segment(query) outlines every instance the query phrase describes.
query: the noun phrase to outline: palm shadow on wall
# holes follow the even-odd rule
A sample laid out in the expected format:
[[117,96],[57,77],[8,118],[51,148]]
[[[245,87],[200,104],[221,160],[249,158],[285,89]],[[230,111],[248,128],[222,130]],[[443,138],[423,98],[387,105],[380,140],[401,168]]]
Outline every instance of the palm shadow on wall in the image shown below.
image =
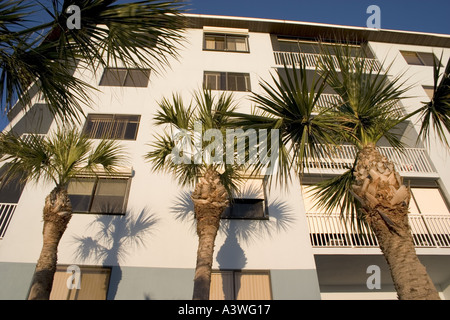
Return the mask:
[[[222,219],[220,226],[219,233],[225,236],[225,241],[217,252],[216,260],[221,270],[231,269],[236,270],[244,269],[247,264],[247,258],[241,244],[250,244],[263,239],[271,238],[277,234],[287,231],[291,225],[295,220],[294,212],[292,208],[283,201],[277,199],[273,199],[266,204],[266,211],[270,219],[250,220],[252,219]],[[186,223],[189,227],[192,233],[196,235],[196,222],[194,214],[194,206],[191,197],[191,191],[181,191],[172,206],[172,213],[176,220]],[[246,188],[238,195],[234,195],[236,197],[253,199],[257,197],[258,191],[250,188]],[[239,289],[239,281],[235,283],[234,293],[224,292],[225,300],[233,300]],[[226,287],[225,282],[222,288]],[[223,277],[223,282],[227,280]]]
[[120,264],[125,262],[127,258],[131,255],[132,251],[145,246],[148,235],[152,234],[152,229],[159,220],[145,207],[140,213],[136,215],[128,212],[124,215],[98,215],[94,221],[90,223],[88,228],[94,228],[98,231],[92,236],[74,236],[74,242],[77,246],[75,253],[76,258],[82,261],[93,261],[106,267],[115,267],[110,280],[107,299],[113,301],[117,293],[118,286],[122,278],[122,272]]

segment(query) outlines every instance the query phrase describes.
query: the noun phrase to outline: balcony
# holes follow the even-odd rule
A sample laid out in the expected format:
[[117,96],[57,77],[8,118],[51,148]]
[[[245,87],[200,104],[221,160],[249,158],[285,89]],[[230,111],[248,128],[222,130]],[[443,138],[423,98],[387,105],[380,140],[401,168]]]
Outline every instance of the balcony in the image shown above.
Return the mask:
[[[400,175],[407,177],[438,178],[438,174],[431,164],[425,149],[421,148],[405,148],[402,152],[390,147],[377,147],[381,154],[385,156],[394,163],[395,168]],[[331,152],[331,156],[324,156],[316,158],[309,157],[305,172],[312,174],[341,174],[353,166],[357,153],[357,148],[352,145],[342,145],[338,148],[336,148]]]
[[14,213],[17,206],[17,204],[11,203],[0,203],[0,239],[2,239],[3,238],[8,227],[10,221]]
[[[356,225],[347,220],[341,219],[339,214],[315,214],[309,213],[306,214],[312,246],[316,248],[336,248],[379,247],[375,234],[363,225],[358,233]],[[450,248],[450,215],[409,214],[409,219],[415,247],[418,248]]]
[[[317,65],[323,55],[315,53],[293,52],[275,51],[274,52],[275,63],[277,67],[283,67],[285,63],[287,66],[294,65],[299,65],[300,61],[304,61],[306,69],[316,69]],[[367,71],[372,70],[373,72],[377,72],[381,70],[381,65],[377,59],[369,58],[365,58],[366,62],[365,69]],[[338,70],[338,67],[337,59],[334,55],[333,57],[334,64]],[[353,59],[358,59],[357,57]]]
[[[316,106],[314,111],[319,112],[324,110],[325,109],[335,108],[337,106],[342,105],[343,101],[339,94],[322,93],[317,100]],[[392,108],[395,112],[395,114],[399,117],[403,117],[404,115],[404,109],[398,100],[392,104]]]

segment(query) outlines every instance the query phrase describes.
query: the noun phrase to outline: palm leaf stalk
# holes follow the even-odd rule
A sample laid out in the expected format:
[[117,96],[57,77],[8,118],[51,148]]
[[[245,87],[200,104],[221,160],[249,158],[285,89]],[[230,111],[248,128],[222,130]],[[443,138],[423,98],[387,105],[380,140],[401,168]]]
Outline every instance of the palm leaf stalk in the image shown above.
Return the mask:
[[72,216],[72,208],[68,193],[68,185],[70,181],[82,175],[96,176],[100,168],[106,174],[113,174],[116,167],[124,163],[125,157],[122,150],[114,140],[103,140],[95,147],[92,141],[83,135],[76,129],[58,129],[54,134],[44,139],[38,135],[29,135],[25,140],[10,133],[0,135],[0,160],[8,162],[8,169],[5,174],[9,177],[20,176],[26,181],[45,182],[53,184],[54,188],[46,198],[43,210],[43,244],[32,281],[29,297],[30,300],[48,300],[52,287],[54,274],[56,270],[58,245]]
[[[338,143],[338,132],[343,129],[335,115],[330,113],[330,109],[319,104],[320,98],[325,91],[326,83],[321,77],[309,75],[304,63],[302,61],[297,68],[294,64],[291,69],[287,65],[275,75],[271,77],[272,83],[263,80],[260,84],[263,93],[252,92],[251,100],[257,104],[251,114],[233,112],[229,114],[232,118],[231,125],[248,129],[264,129],[269,130],[274,129],[278,130],[279,142],[279,150],[270,150],[270,152],[279,152],[277,174],[269,176],[269,180],[276,179],[280,184],[285,185],[291,180],[291,169],[301,176],[309,166],[309,162],[314,162],[321,158],[333,156],[332,147]],[[258,163],[253,166],[253,174],[264,174],[262,163]]]
[[[153,171],[161,171],[174,175],[180,184],[184,186],[194,186],[191,198],[194,204],[194,209],[198,239],[197,257],[194,280],[193,300],[208,300],[209,298],[215,238],[219,229],[221,215],[229,204],[232,193],[238,190],[239,184],[242,178],[240,171],[242,167],[234,162],[230,164],[226,163],[223,143],[208,137],[208,132],[215,132],[223,138],[226,130],[229,126],[230,117],[225,114],[234,110],[235,106],[232,95],[221,94],[217,97],[205,88],[195,93],[193,101],[189,106],[185,105],[179,95],[173,95],[172,100],[164,99],[160,104],[160,109],[155,117],[156,123],[160,125],[166,125],[169,132],[155,136],[155,141],[151,145],[152,150],[146,154],[146,159],[153,164]],[[202,141],[212,141],[205,149]],[[214,151],[206,152],[211,145],[215,146]]]

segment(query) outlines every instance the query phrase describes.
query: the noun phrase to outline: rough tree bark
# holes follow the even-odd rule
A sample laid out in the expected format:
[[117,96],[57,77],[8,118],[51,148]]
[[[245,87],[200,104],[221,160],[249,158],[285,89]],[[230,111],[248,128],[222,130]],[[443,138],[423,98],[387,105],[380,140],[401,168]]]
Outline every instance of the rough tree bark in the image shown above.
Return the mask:
[[58,245],[72,216],[72,209],[66,189],[62,187],[56,187],[46,198],[43,213],[43,219],[44,223],[43,230],[43,244],[39,259],[38,259],[30,290],[29,300],[47,300],[49,299],[57,263],[57,251]]
[[411,195],[409,189],[403,184],[403,180],[396,171],[393,163],[379,153],[375,145],[371,144],[363,148],[358,155],[355,171],[355,183],[352,189],[361,203],[364,215],[367,222],[376,235],[378,242],[390,269],[391,274],[399,299],[404,300],[435,300],[440,298],[434,285],[425,268],[419,260],[416,254],[408,218],[408,208]]
[[212,266],[215,240],[220,223],[220,218],[229,202],[229,196],[225,188],[220,181],[219,175],[214,169],[210,168],[205,173],[204,177],[200,178],[191,197],[193,201],[197,224],[198,246],[196,266],[194,279],[193,300],[209,300],[211,276],[211,270]]

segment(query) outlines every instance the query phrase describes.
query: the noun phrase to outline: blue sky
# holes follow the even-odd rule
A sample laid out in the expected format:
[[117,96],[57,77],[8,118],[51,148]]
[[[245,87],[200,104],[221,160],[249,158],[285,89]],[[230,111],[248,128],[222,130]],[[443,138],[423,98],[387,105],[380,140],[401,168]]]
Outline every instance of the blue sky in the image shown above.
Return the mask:
[[450,0],[392,0],[388,1],[362,0],[275,0],[188,0],[191,13],[224,15],[263,18],[326,23],[365,27],[369,15],[365,12],[370,5],[378,5],[381,10],[381,29],[388,29],[416,31],[450,34]]
[[[365,27],[367,19],[370,15],[365,12],[370,5],[378,5],[381,10],[381,29],[388,29],[450,34],[450,0],[392,0],[388,1],[362,0],[318,0],[314,1],[306,0],[191,0],[185,0],[188,4],[188,12],[198,14],[206,14],[261,18],[313,22]],[[6,125],[5,116],[0,113],[0,130]],[[129,0],[120,0],[117,2],[132,2]]]

